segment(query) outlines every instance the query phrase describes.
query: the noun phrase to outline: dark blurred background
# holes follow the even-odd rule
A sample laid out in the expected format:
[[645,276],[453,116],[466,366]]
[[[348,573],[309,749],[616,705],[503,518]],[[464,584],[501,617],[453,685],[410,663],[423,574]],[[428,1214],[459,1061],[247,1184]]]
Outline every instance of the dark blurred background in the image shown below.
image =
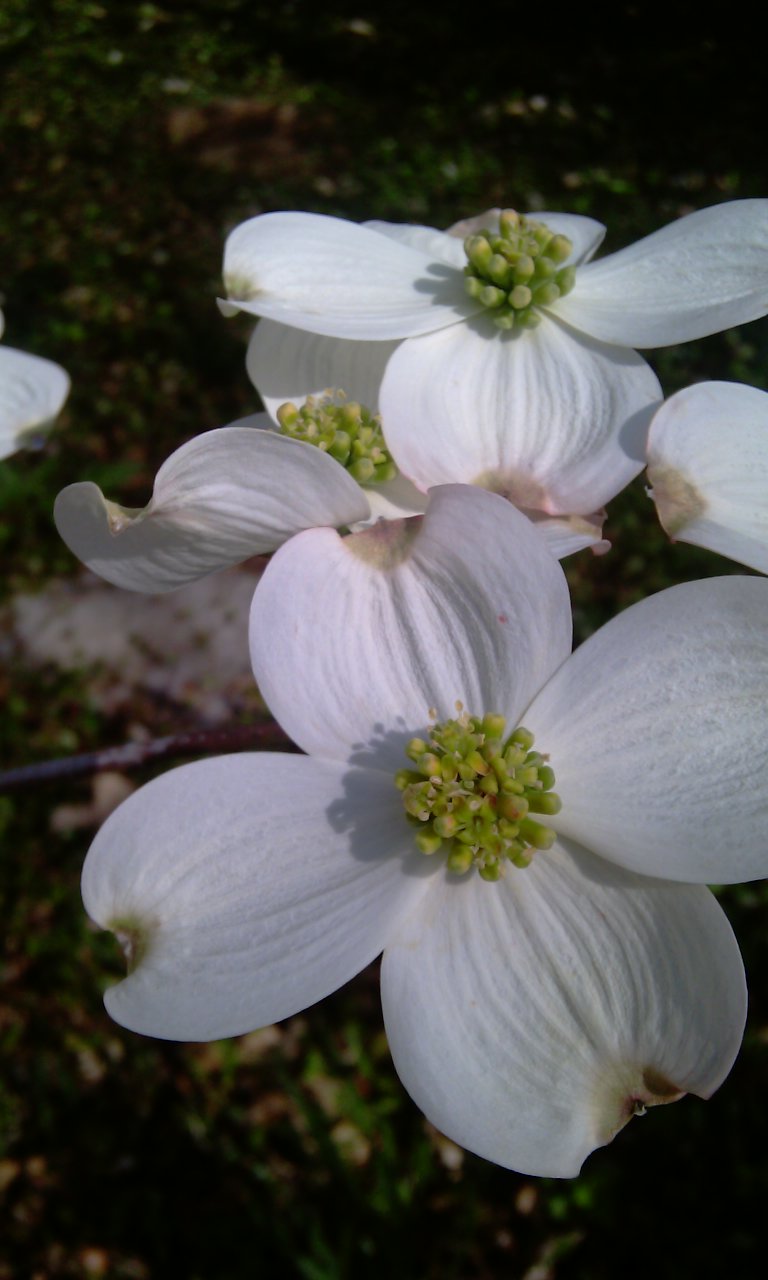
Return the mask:
[[[72,397],[46,447],[0,463],[4,768],[209,724],[248,723],[260,708],[248,675],[243,622],[253,578],[239,572],[174,606],[147,602],[87,582],[51,527],[51,502],[64,483],[91,478],[125,506],[144,505],[157,467],[182,441],[258,407],[243,366],[250,321],[224,321],[215,307],[224,235],[243,218],[278,207],[444,225],[495,204],[585,212],[607,223],[609,252],[685,212],[724,200],[766,194],[764,50],[736,13],[689,17],[684,29],[645,5],[560,11],[499,2],[436,11],[411,3],[249,3],[245,0],[155,4],[4,0],[0,14],[2,284],[7,343],[60,361],[73,377]],[[3,955],[0,964],[0,1280],[88,1277],[133,1280],[243,1280],[248,1277],[573,1280],[643,1276],[762,1277],[768,1122],[764,1100],[768,1049],[766,907],[762,885],[721,894],[744,949],[752,995],[745,1049],[730,1079],[708,1105],[690,1099],[633,1123],[572,1182],[524,1179],[464,1153],[427,1126],[394,1077],[382,1031],[375,966],[333,998],[280,1026],[209,1047],[158,1044],[113,1027],[101,1006],[101,990],[121,972],[116,948],[83,919],[78,873],[94,827],[111,805],[152,770],[15,790],[1,798]],[[608,557],[577,556],[568,567],[579,637],[642,595],[683,579],[737,570],[717,557],[665,542],[640,479],[610,508]],[[764,321],[653,358],[668,393],[703,377],[768,384],[768,324]]]

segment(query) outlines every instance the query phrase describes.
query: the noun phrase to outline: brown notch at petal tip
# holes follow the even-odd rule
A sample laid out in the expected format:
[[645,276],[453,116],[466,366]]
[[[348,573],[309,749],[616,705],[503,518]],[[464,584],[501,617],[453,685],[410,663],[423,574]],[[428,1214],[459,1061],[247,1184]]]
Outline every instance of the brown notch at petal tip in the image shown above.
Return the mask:
[[103,499],[106,511],[109,531],[112,535],[116,535],[137,521],[138,517],[144,513],[145,508],[125,508],[107,499]]
[[651,1096],[648,1100],[648,1105],[653,1105],[657,1103],[664,1103],[678,1100],[686,1092],[671,1082],[653,1067],[646,1067],[642,1073],[642,1080],[645,1088]]
[[476,477],[473,482],[476,486],[497,494],[511,502],[514,506],[528,514],[529,512],[542,512],[546,514],[555,514],[549,510],[547,490],[531,476],[525,473],[506,470],[505,472],[491,471],[485,472]]
[[127,973],[129,975],[135,970],[147,954],[150,931],[146,924],[135,917],[121,917],[110,922],[107,926],[114,934],[125,956]]
[[621,1072],[621,1086],[615,1092],[611,1089],[603,1114],[605,1123],[601,1127],[600,1144],[608,1144],[632,1118],[644,1115],[648,1108],[678,1101],[685,1095],[685,1091],[672,1082],[653,1066],[647,1066],[641,1069],[634,1068]]
[[648,478],[651,485],[650,494],[656,506],[659,521],[671,539],[682,529],[705,512],[707,503],[699,492],[682,473],[672,468],[656,465],[651,461],[648,466]]
[[364,561],[381,570],[386,570],[395,568],[405,561],[411,553],[412,545],[421,528],[423,516],[416,516],[393,520],[381,519],[369,527],[357,533],[351,534],[344,538],[344,546]]
[[677,1101],[685,1095],[685,1091],[671,1082],[653,1067],[645,1067],[641,1074],[641,1087],[634,1091],[625,1099],[623,1111],[624,1117],[618,1128],[623,1127],[632,1117],[644,1115],[648,1108]]

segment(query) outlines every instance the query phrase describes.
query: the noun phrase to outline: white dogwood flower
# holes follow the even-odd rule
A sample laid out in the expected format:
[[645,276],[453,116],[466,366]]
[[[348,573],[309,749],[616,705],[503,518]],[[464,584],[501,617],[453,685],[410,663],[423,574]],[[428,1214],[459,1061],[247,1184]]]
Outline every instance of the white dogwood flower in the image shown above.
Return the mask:
[[740,383],[709,382],[695,385],[672,396],[657,413],[650,428],[648,447],[648,476],[660,521],[670,537],[715,551],[768,574],[768,393]]
[[[68,393],[70,384],[68,376],[60,366],[41,357],[0,345],[0,460],[17,451],[48,429],[60,411]],[[0,312],[0,336],[3,330],[3,318]]]
[[251,626],[253,669],[274,715],[308,755],[242,754],[198,762],[169,772],[136,792],[106,821],[87,856],[82,885],[88,914],[123,941],[130,975],[106,993],[107,1009],[123,1025],[160,1038],[201,1040],[237,1034],[291,1015],[336,989],[383,951],[382,994],[387,1032],[398,1074],[426,1116],[456,1142],[500,1164],[533,1174],[570,1176],[636,1112],[691,1092],[707,1097],[726,1076],[738,1049],[745,1015],[745,986],[738,948],[723,912],[705,886],[767,873],[768,745],[763,710],[768,689],[768,584],[758,578],[730,578],[677,586],[623,612],[570,656],[570,602],[561,569],[512,505],[469,485],[434,489],[425,517],[383,523],[342,539],[331,529],[309,529],[275,554],[254,597]]
[[[224,263],[227,311],[241,309],[301,332],[281,337],[274,365],[257,383],[269,398],[279,385],[283,399],[295,399],[318,367],[347,369],[347,378],[333,385],[382,384],[372,401],[381,408],[388,444],[399,467],[422,490],[436,483],[475,482],[505,494],[520,508],[536,508],[550,515],[584,515],[605,504],[642,470],[648,419],[662,396],[656,376],[632,347],[657,347],[685,341],[764,315],[768,309],[768,200],[743,200],[696,212],[597,262],[591,261],[605,230],[591,218],[545,211],[526,221],[510,211],[492,210],[445,233],[429,228],[376,222],[361,226],[335,218],[295,212],[264,214],[237,226],[227,241]],[[273,336],[256,337],[274,352],[278,345]]]
[[[158,471],[151,500],[145,508],[126,508],[106,498],[94,482],[79,482],[66,487],[55,500],[54,517],[59,533],[73,553],[96,574],[120,587],[156,594],[175,589],[208,574],[258,555],[270,553],[299,531],[314,527],[357,528],[380,519],[391,519],[424,512],[428,499],[399,474],[390,475],[383,440],[364,421],[361,435],[374,438],[364,449],[365,456],[345,465],[339,459],[339,440],[344,458],[349,454],[350,410],[358,425],[370,415],[356,403],[322,400],[308,407],[304,396],[302,408],[284,404],[281,413],[287,435],[272,429],[267,415],[257,415],[195,437],[172,454]],[[602,549],[600,520],[548,518],[532,511],[539,532],[555,556],[562,557],[590,545]],[[383,482],[361,484],[355,477],[380,469]],[[320,448],[307,443],[319,438]]]

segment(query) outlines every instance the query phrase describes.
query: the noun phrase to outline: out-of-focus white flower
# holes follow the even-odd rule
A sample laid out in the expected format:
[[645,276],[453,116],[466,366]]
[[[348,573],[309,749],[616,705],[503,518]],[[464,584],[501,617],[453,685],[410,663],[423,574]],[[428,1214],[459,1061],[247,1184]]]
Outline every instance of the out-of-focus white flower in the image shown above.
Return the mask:
[[[62,407],[68,393],[70,384],[68,376],[60,366],[43,358],[0,345],[0,460],[24,447],[49,429]],[[3,318],[0,312],[0,336],[3,330]]]
[[122,1024],[153,1036],[197,1040],[244,1032],[292,1014],[335,990],[383,950],[382,991],[387,1032],[398,1073],[425,1115],[455,1141],[495,1162],[530,1173],[569,1177],[638,1110],[692,1092],[707,1097],[727,1074],[739,1045],[745,1013],[745,977],[727,918],[704,885],[766,874],[768,744],[763,711],[768,685],[768,584],[758,578],[730,578],[678,586],[627,610],[570,656],[570,606],[563,574],[527,521],[498,497],[466,485],[433,490],[425,517],[380,523],[343,539],[330,529],[309,529],[274,555],[254,598],[251,627],[254,671],[274,715],[308,755],[244,754],[195,763],[165,774],[129,798],[104,825],[87,857],[82,886],[88,914],[123,940],[130,976],[107,992],[107,1008]]
[[768,393],[740,383],[709,382],[695,385],[672,396],[657,413],[651,425],[648,446],[648,476],[660,521],[670,537],[715,551],[768,574]]

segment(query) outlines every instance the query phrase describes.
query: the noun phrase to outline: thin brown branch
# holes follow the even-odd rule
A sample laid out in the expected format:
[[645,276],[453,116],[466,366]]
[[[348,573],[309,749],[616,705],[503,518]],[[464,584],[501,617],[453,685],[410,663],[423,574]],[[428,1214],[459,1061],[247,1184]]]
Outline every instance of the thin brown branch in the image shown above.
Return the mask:
[[130,743],[86,753],[31,764],[0,772],[0,793],[20,787],[84,776],[108,770],[126,771],[137,768],[149,762],[171,757],[254,749],[297,750],[275,722],[268,721],[248,726],[240,725],[225,728],[194,730],[144,742]]

